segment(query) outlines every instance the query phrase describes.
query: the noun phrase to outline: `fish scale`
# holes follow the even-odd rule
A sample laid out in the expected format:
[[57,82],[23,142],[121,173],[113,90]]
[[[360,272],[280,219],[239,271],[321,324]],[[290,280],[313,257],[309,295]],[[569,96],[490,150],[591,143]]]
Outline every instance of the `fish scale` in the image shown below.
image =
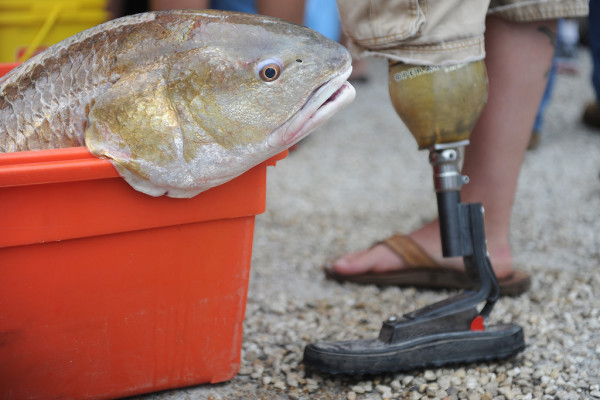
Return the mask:
[[[86,107],[99,91],[103,89],[98,79],[104,76],[110,51],[105,44],[101,47],[87,46],[96,48],[94,52],[77,50],[86,47],[86,43],[102,41],[106,34],[93,28],[65,41],[25,63],[21,74],[8,74],[0,89],[1,97],[4,101],[0,101],[0,132],[5,131],[10,135],[0,135],[0,152],[7,152],[80,146],[84,144],[82,121],[86,119]],[[17,96],[7,96],[6,91],[12,86],[17,87]],[[123,27],[116,26],[117,31]]]

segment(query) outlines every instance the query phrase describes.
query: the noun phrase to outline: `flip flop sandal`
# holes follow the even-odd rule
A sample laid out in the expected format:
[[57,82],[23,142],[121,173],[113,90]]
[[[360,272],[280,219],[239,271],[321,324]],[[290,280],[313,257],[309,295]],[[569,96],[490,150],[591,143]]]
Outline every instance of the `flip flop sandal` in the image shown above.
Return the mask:
[[[326,278],[340,282],[350,282],[358,284],[373,284],[379,286],[412,286],[420,288],[437,289],[472,289],[475,284],[465,273],[454,269],[442,266],[421,248],[411,237],[397,234],[381,242],[387,246],[404,260],[409,267],[398,271],[376,272],[368,272],[360,274],[348,275],[337,274],[331,268],[325,268]],[[512,274],[504,278],[498,280],[501,295],[517,296],[529,290],[531,283],[531,276],[522,270],[514,270]]]

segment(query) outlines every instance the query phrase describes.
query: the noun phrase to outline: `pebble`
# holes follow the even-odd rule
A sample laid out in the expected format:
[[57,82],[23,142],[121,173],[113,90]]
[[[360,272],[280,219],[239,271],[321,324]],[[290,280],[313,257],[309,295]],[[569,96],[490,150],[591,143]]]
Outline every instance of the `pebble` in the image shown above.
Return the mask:
[[411,391],[409,395],[409,400],[418,400],[422,398],[422,395],[419,393],[415,391]]
[[360,394],[364,394],[366,391],[364,387],[365,386],[361,386],[357,385],[352,387],[351,388],[352,391]]
[[451,384],[451,377],[446,375],[443,375],[439,377],[437,381],[438,384],[441,389],[445,390],[449,388]]
[[393,390],[398,391],[403,387],[399,380],[398,381],[397,379],[390,382],[390,385]]
[[437,379],[436,373],[431,370],[426,370],[424,374],[424,378],[428,381],[433,381]]
[[472,376],[468,376],[465,381],[465,387],[468,389],[472,390],[476,389],[479,385],[478,379],[476,377]]
[[297,374],[289,373],[286,378],[286,382],[288,386],[293,387],[297,387],[299,386],[299,382],[302,380]]
[[392,392],[392,388],[388,386],[384,385],[377,385],[375,388],[376,391],[382,394],[385,393],[389,392],[390,393]]
[[467,375],[466,370],[463,368],[459,368],[453,373],[453,377],[461,378],[461,379],[466,377]]
[[402,385],[407,386],[413,381],[414,377],[410,375],[403,377],[401,381],[402,383]]
[[497,382],[491,382],[489,383],[483,387],[485,391],[485,392],[489,393],[492,397],[495,397],[497,395],[498,391],[498,386]]
[[[426,392],[427,396],[432,397],[437,397],[440,392],[439,386],[429,386]],[[446,393],[445,391],[444,393]]]
[[454,376],[450,378],[450,381],[452,385],[459,386],[462,384],[463,379],[459,377]]

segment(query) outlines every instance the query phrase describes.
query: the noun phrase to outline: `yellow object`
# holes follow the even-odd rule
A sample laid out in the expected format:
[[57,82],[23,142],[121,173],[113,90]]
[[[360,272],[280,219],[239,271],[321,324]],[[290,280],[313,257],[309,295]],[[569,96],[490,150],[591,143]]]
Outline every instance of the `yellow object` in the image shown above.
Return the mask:
[[392,102],[397,112],[415,138],[421,149],[429,148],[435,144],[453,143],[469,139],[471,131],[479,116],[487,99],[488,86],[487,75],[483,60],[469,63],[444,66],[419,66],[404,64],[391,65],[389,71],[389,89]]
[[107,0],[0,0],[0,62],[6,62],[23,61],[40,51],[60,41],[81,31],[106,21],[110,17],[107,8]]

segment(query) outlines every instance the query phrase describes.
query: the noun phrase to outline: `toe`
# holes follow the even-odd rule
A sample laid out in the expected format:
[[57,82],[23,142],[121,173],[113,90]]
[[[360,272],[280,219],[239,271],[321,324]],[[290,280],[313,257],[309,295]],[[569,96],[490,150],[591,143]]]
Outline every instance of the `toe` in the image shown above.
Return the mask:
[[386,246],[382,245],[377,245],[369,249],[361,252],[348,254],[334,262],[332,266],[333,271],[341,275],[352,275],[364,273],[372,271],[379,272],[401,269],[403,265],[402,259],[400,258]]
[[369,266],[362,260],[361,253],[352,253],[346,255],[339,259],[334,262],[332,266],[332,270],[338,274],[343,275],[353,275],[363,273],[369,271]]

